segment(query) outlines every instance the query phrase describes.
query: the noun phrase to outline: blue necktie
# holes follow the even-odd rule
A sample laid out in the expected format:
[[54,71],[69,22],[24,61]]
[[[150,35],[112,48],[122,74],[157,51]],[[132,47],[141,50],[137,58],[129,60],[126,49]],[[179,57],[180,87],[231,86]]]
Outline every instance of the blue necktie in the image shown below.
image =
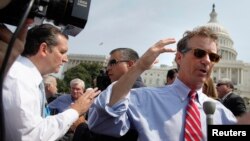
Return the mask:
[[40,96],[41,106],[41,116],[43,117],[45,117],[51,114],[50,113],[48,106],[47,108],[47,101],[45,95],[45,90],[43,81],[42,81],[39,86],[41,92]]

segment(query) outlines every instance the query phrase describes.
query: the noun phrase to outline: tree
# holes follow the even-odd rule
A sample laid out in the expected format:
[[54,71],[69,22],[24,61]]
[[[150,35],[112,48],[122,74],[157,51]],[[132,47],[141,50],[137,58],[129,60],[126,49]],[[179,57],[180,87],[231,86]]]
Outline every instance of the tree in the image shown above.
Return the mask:
[[94,79],[98,76],[100,71],[103,67],[101,64],[95,63],[80,63],[80,64],[66,71],[64,74],[63,82],[59,82],[58,85],[58,91],[61,92],[69,92],[70,88],[69,85],[71,80],[75,78],[77,78],[81,79],[85,82],[85,86],[86,88],[91,87],[93,87],[93,83]]
[[57,79],[57,83],[58,93],[69,93],[68,85],[67,85],[65,81],[61,79]]

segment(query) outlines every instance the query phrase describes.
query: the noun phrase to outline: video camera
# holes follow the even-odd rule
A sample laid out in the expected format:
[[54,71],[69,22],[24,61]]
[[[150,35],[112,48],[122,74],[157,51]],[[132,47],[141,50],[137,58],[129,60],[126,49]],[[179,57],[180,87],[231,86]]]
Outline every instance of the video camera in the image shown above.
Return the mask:
[[[91,0],[34,0],[31,10],[28,17],[29,18],[35,19],[36,24],[41,24],[45,20],[51,21],[57,26],[61,27],[64,33],[68,35],[75,36],[84,28],[87,21],[89,10]],[[3,1],[8,1],[10,2],[4,2],[9,4],[0,10],[0,23],[5,23],[16,26],[19,22],[20,18],[25,11],[29,5],[30,0],[5,0]]]

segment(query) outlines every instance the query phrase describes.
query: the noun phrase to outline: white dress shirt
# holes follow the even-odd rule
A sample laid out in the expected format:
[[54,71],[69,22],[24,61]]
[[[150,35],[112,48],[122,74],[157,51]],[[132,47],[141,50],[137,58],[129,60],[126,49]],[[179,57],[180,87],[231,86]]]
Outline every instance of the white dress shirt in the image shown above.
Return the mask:
[[3,102],[5,122],[5,135],[6,141],[44,141],[53,141],[61,137],[66,133],[73,122],[77,120],[79,115],[77,111],[72,109],[69,109],[62,113],[54,116],[49,116],[44,119],[41,115],[41,104],[39,84],[42,82],[42,77],[40,73],[36,67],[29,59],[25,57],[19,56],[10,69],[5,78],[3,86]]

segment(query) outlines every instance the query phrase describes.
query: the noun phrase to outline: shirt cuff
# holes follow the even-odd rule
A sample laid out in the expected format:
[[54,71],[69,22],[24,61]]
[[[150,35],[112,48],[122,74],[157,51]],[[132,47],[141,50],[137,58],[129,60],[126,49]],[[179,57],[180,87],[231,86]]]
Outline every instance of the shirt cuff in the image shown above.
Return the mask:
[[71,124],[75,122],[79,117],[79,113],[75,110],[73,109],[68,109],[63,112],[63,113],[66,117],[66,120],[67,118],[70,124]]
[[125,113],[127,111],[129,103],[129,93],[127,96],[116,103],[111,107],[107,104],[109,103],[112,90],[113,85],[114,83],[112,84],[107,89],[107,96],[105,102],[106,100],[105,106],[106,107],[104,107],[107,113],[113,117],[118,117]]

